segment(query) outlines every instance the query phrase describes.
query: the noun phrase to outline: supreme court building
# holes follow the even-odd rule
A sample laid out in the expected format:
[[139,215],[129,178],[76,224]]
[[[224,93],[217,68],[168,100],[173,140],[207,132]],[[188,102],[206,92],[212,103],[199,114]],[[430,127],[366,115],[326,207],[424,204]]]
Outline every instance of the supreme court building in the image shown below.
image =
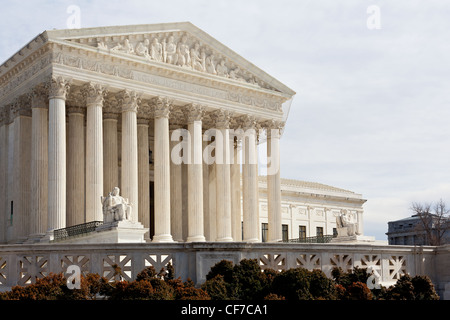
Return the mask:
[[[149,229],[145,239],[154,242],[250,241],[281,241],[283,231],[279,141],[287,116],[284,106],[290,103],[295,92],[190,23],[157,24],[45,31],[36,37],[0,66],[0,243],[33,243],[51,240],[54,230],[96,221],[103,221],[102,200],[116,186],[132,206],[131,219]],[[257,147],[263,138],[267,145],[267,157],[271,167],[261,189],[258,173]],[[353,205],[361,220],[363,199],[357,197]],[[325,227],[330,231],[335,223],[332,218]],[[263,216],[266,233],[262,236],[261,225]],[[208,162],[206,156],[225,160]],[[263,193],[265,202],[261,208],[260,199]],[[295,228],[292,218],[288,228]],[[284,208],[292,209],[288,202]]]

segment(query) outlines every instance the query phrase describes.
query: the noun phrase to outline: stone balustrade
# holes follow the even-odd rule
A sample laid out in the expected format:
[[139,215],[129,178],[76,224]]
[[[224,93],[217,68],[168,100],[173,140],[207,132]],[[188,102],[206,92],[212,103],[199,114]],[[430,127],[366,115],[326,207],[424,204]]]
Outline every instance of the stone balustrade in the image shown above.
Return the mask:
[[[185,280],[190,277],[198,286],[204,282],[207,274],[212,266],[223,259],[238,263],[243,259],[257,259],[262,269],[271,268],[279,271],[302,266],[308,269],[321,269],[329,278],[334,267],[350,270],[355,267],[372,269],[383,285],[388,286],[395,283],[400,276],[406,273],[413,275],[427,275],[431,278],[440,294],[444,297],[446,283],[450,282],[450,270],[444,263],[450,260],[450,246],[432,247],[397,246],[376,245],[306,244],[232,242],[223,243],[213,242],[197,243],[156,243],[134,244],[72,244],[62,243],[0,246],[0,290],[8,290],[15,285],[25,285],[51,273],[64,273],[69,265],[78,265],[83,273],[96,273],[110,280],[118,279],[133,280],[141,270],[148,266],[153,266],[158,272],[170,262],[175,267],[175,276]],[[121,275],[115,275],[114,270],[116,266],[120,267]]]

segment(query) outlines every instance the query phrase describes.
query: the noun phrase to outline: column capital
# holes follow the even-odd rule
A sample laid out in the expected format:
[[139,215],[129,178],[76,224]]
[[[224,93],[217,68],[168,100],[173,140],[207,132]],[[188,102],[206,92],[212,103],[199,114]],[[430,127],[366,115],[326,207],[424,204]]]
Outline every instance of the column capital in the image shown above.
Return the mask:
[[84,115],[85,113],[85,108],[80,107],[76,106],[68,106],[67,109],[67,113],[70,114],[79,114]]
[[104,112],[103,115],[103,120],[118,120],[119,118],[119,114],[117,113],[108,112]]
[[40,84],[34,87],[33,87],[30,93],[31,99],[31,108],[37,108],[48,109],[48,87],[44,84]]
[[231,116],[231,112],[227,110],[221,109],[211,112],[210,116],[215,126],[219,129],[228,129],[230,125]]
[[121,109],[121,112],[125,112],[129,111],[137,113],[141,99],[139,95],[135,91],[123,90],[116,95],[116,98]]
[[19,96],[13,103],[11,107],[11,114],[13,119],[18,116],[31,116],[31,95],[27,94],[26,94]]
[[70,87],[72,81],[61,76],[52,76],[52,77],[49,81],[48,87],[49,89],[49,99],[57,98],[60,99],[66,100]]
[[4,125],[6,122],[7,117],[6,108],[4,107],[0,107],[0,126]]
[[154,111],[154,117],[157,118],[169,118],[170,113],[172,109],[173,103],[173,101],[168,98],[159,96],[152,99],[152,103]]
[[137,120],[137,125],[144,125],[149,126],[149,119],[147,118],[138,117]]
[[97,83],[90,82],[85,84],[84,84],[81,90],[81,92],[83,96],[86,100],[86,104],[87,106],[94,105],[99,106],[103,106],[104,99],[107,93],[107,91],[106,87],[102,85]]
[[266,133],[268,138],[270,138],[272,133],[272,130],[279,130],[277,131],[276,131],[278,135],[279,136],[284,127],[285,123],[286,122],[273,120],[269,120],[262,123],[262,124],[266,129]]
[[258,123],[255,117],[247,114],[239,118],[239,120],[241,127],[245,130],[250,129],[254,129],[256,130],[258,126]]
[[204,106],[201,105],[196,103],[190,103],[184,107],[183,111],[185,115],[186,120],[189,124],[195,121],[201,121],[203,118],[205,114],[205,110]]

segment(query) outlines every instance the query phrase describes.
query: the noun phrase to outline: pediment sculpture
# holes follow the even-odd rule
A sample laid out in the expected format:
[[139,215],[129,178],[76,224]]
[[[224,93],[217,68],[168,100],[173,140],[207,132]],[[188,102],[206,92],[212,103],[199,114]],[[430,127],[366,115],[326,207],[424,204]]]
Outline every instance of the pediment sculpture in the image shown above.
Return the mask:
[[117,221],[131,221],[132,213],[132,204],[129,203],[127,199],[120,196],[120,188],[116,187],[105,197],[101,197],[102,206],[103,210],[103,215],[104,223],[111,223]]
[[114,52],[118,52],[145,57],[146,59],[169,64],[181,67],[211,74],[256,85],[266,89],[276,90],[265,82],[258,79],[251,73],[241,68],[208,46],[200,44],[200,40],[185,33],[176,37],[170,33],[158,33],[156,34],[146,35],[144,39],[135,40],[131,40],[127,38],[117,41],[102,39],[97,42],[97,48],[108,51]]

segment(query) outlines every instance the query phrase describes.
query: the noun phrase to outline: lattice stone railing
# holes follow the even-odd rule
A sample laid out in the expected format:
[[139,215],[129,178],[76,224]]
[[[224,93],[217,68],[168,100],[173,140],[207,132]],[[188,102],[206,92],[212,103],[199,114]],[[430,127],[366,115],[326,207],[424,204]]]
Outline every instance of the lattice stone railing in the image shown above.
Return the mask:
[[66,273],[69,266],[74,265],[78,266],[83,274],[96,273],[110,280],[133,280],[145,267],[153,266],[157,272],[171,263],[175,269],[175,276],[184,279],[190,278],[198,284],[202,283],[210,269],[214,264],[224,259],[237,263],[243,259],[256,259],[262,269],[286,270],[290,268],[302,267],[309,270],[318,269],[323,271],[327,276],[331,276],[331,271],[336,266],[348,271],[355,267],[368,268],[378,277],[382,284],[392,284],[404,274],[425,274],[432,272],[434,252],[432,248],[418,250],[411,246],[386,246],[321,244],[240,243],[185,243],[157,244],[153,243],[135,244],[59,244],[10,245],[0,246],[0,290],[5,290],[15,285],[27,285],[51,273]]

